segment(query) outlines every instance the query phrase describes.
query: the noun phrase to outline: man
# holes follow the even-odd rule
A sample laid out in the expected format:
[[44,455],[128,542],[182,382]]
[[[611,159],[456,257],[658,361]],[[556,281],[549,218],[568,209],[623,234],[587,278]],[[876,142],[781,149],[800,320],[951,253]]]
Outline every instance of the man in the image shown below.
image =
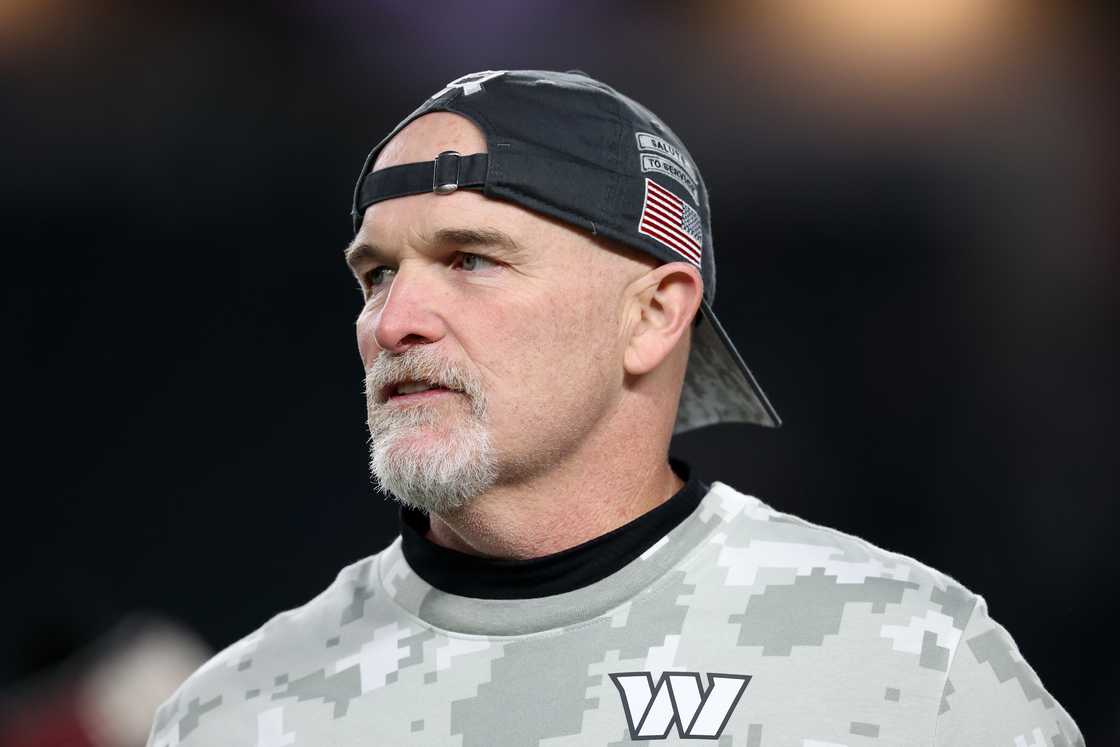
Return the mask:
[[648,110],[580,72],[488,71],[455,80],[414,111],[369,156],[354,193],[355,238],[345,256],[364,292],[356,337],[365,369],[372,472],[382,490],[401,502],[399,538],[382,551],[345,569],[326,591],[299,609],[279,615],[205,665],[158,711],[150,747],[213,745],[618,745],[647,740],[715,740],[724,745],[1005,745],[1012,747],[1084,744],[1075,723],[1043,687],[979,596],[919,562],[780,512],[720,482],[708,483],[666,452],[673,432],[734,420],[776,427],[780,421],[713,315],[715,272],[706,187],[682,142]]

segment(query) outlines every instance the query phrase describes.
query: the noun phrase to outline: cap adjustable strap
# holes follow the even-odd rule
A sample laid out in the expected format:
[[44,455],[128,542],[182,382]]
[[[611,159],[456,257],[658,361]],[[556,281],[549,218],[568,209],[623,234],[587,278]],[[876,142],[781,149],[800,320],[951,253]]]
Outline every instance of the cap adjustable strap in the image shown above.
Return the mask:
[[355,223],[359,221],[362,213],[368,206],[377,202],[403,196],[432,192],[439,194],[449,194],[459,188],[480,188],[484,185],[489,156],[485,153],[463,156],[453,151],[445,151],[429,162],[410,163],[369,172],[362,181],[355,204]]

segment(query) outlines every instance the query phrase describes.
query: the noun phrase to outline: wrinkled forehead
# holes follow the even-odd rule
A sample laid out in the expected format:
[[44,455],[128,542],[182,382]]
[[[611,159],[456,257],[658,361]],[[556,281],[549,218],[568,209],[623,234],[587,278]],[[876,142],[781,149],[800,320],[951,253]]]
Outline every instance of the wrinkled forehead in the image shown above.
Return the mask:
[[433,160],[441,152],[452,150],[464,155],[489,152],[483,131],[469,119],[461,115],[449,112],[432,112],[421,116],[411,122],[386,143],[379,153],[373,167],[375,171],[380,169],[402,164]]

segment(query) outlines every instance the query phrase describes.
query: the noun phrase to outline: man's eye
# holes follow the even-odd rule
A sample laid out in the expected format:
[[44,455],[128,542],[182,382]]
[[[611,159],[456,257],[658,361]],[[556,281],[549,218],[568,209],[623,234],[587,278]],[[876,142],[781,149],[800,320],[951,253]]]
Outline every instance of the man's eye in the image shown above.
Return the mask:
[[[395,268],[379,265],[362,274],[362,282],[366,288],[373,290],[383,287],[390,278],[385,273],[396,273]],[[460,253],[457,259],[457,264],[467,271],[473,271],[483,268],[488,265],[497,266],[495,261],[480,255],[469,253]]]
[[478,264],[479,261],[493,265],[497,264],[494,261],[480,255],[469,253],[463,253],[461,256],[461,264],[464,269],[469,270],[474,270],[479,269]]
[[372,288],[379,287],[385,279],[384,272],[393,272],[393,269],[386,266],[377,266],[364,274],[363,279],[366,286]]

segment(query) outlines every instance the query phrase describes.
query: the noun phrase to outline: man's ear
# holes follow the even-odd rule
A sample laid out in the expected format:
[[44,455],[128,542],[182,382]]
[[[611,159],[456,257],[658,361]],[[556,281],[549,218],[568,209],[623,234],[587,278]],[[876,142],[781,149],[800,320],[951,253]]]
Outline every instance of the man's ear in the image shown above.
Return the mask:
[[658,266],[634,281],[629,288],[630,312],[632,321],[625,351],[624,363],[627,373],[634,375],[645,374],[655,369],[671,352],[685,333],[698,311],[703,291],[702,279],[694,266],[684,262],[674,262]]

